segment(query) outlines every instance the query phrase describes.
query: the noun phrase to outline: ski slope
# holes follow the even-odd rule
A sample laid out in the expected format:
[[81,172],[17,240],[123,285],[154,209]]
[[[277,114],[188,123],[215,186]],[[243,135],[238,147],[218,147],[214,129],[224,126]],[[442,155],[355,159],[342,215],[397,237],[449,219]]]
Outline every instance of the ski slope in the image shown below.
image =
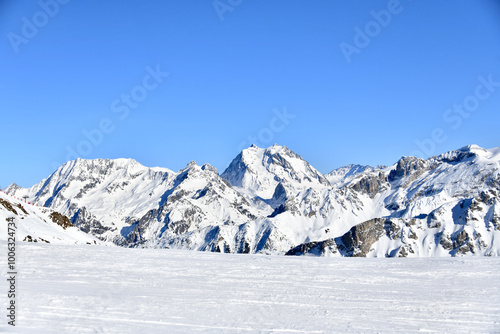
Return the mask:
[[[257,255],[225,254],[163,249],[132,249],[94,245],[66,245],[18,243],[18,324],[17,333],[339,333],[499,333],[500,327],[500,259],[487,257],[438,258],[353,258],[279,257]],[[0,332],[13,331],[1,317]],[[6,244],[1,240],[0,249],[6,255]],[[3,279],[0,288],[6,292],[6,283]]]

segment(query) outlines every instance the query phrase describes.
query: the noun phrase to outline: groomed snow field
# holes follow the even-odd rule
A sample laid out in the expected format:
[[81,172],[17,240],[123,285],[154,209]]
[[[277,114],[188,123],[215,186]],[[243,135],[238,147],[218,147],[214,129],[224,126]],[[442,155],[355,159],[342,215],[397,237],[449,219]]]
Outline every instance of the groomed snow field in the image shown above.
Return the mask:
[[[500,333],[500,259],[496,257],[424,258],[330,258],[224,254],[162,249],[129,249],[110,246],[17,243],[17,316],[15,328],[7,324],[7,298],[3,297],[3,312],[0,332],[39,333],[317,333]],[[0,247],[5,257],[3,274],[7,272],[6,242],[2,240]],[[8,286],[5,278],[1,283],[2,295],[7,296]]]

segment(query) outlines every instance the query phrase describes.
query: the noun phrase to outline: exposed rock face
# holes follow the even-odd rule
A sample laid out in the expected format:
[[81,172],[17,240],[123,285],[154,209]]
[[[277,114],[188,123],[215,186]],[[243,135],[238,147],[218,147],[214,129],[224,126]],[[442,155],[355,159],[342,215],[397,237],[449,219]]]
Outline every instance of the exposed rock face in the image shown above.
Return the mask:
[[308,254],[320,256],[331,253],[337,253],[337,243],[333,238],[322,241],[305,243],[294,247],[285,253],[285,255],[304,255]]
[[[372,246],[384,236],[391,240],[402,239],[401,231],[402,233],[401,222],[395,223],[387,219],[381,218],[376,218],[355,226],[349,231],[340,237],[329,239],[319,242],[311,242],[297,246],[288,251],[285,255],[301,255],[308,254],[323,255],[331,253],[349,257],[366,257],[371,250],[372,252]],[[407,232],[412,239],[418,239],[411,229],[408,229]],[[398,252],[392,252],[391,254],[387,254],[387,256],[394,256]]]
[[0,204],[7,210],[12,213],[16,215],[18,214],[16,210],[15,210],[10,202],[6,200],[0,199]]
[[364,176],[362,176],[359,180],[353,181],[351,188],[355,191],[363,193],[368,195],[372,199],[378,194],[391,187],[388,183],[387,178],[381,171],[377,174],[371,174]]
[[285,188],[282,183],[279,183],[276,187],[271,200],[272,200],[272,206],[275,207],[278,205],[281,205],[287,201],[289,197]]
[[371,246],[376,242],[385,231],[384,226],[385,228],[386,219],[380,219],[376,218],[355,226],[347,233],[342,236],[339,241],[340,241],[342,246],[338,249],[347,256],[361,257],[365,257],[369,251]]
[[70,221],[69,218],[64,215],[63,215],[58,212],[52,212],[49,216],[52,220],[53,222],[62,227],[63,227],[63,229],[74,226]]
[[411,176],[414,178],[418,177],[423,171],[426,167],[426,161],[422,159],[414,157],[402,157],[398,162],[395,169],[391,170],[387,179],[391,182]]
[[27,235],[22,241],[29,242],[41,242],[50,243],[50,242],[40,237],[38,238],[35,237],[34,239],[31,235]]
[[81,230],[87,233],[89,233],[97,237],[103,238],[103,234],[108,231],[112,230],[113,228],[109,226],[105,226],[93,215],[85,208],[87,207],[82,207],[75,212],[71,218],[72,224],[76,226]]

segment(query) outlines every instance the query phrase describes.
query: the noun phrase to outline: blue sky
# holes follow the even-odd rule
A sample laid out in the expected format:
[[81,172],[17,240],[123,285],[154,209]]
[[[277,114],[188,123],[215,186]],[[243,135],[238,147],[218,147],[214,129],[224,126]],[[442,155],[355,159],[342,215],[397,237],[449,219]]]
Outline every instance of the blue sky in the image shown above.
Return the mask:
[[337,1],[327,0],[305,1],[276,0],[164,1],[8,1],[0,1],[0,107],[2,111],[0,188],[14,182],[28,187],[48,176],[59,165],[78,156],[85,158],[133,158],[147,166],[161,166],[178,170],[194,159],[199,165],[208,161],[222,172],[243,147],[255,141],[258,146],[285,145],[301,155],[323,173],[350,163],[375,165],[395,163],[402,155],[431,156],[472,143],[488,148],[500,146],[500,5],[494,0],[470,1]]

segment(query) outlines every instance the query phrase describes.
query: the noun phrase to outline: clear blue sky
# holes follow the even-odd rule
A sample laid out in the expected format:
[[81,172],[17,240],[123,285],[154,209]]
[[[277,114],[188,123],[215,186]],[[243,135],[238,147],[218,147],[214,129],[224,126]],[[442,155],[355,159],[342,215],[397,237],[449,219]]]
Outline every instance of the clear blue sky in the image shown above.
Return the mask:
[[[53,0],[41,0],[48,5],[43,9],[38,1],[0,1],[0,105],[1,111],[0,188],[14,182],[28,187],[52,173],[56,165],[74,158],[71,149],[82,158],[133,158],[147,166],[163,166],[177,171],[193,159],[200,164],[207,162],[223,171],[244,145],[248,147],[253,136],[258,146],[285,145],[298,153],[324,173],[346,164],[392,164],[402,156],[417,152],[426,157],[473,143],[487,148],[500,146],[500,85],[485,87],[478,78],[500,82],[500,5],[494,0],[420,1],[401,0],[398,5],[391,1],[274,0],[219,0],[217,10],[212,0],[196,1],[70,1],[55,8]],[[467,103],[469,111],[449,110],[457,103]],[[293,118],[277,119],[276,112],[285,109]],[[382,24],[377,22],[372,12],[379,13]],[[159,70],[156,81],[149,73]],[[92,142],[85,136],[84,131],[91,134]]]

